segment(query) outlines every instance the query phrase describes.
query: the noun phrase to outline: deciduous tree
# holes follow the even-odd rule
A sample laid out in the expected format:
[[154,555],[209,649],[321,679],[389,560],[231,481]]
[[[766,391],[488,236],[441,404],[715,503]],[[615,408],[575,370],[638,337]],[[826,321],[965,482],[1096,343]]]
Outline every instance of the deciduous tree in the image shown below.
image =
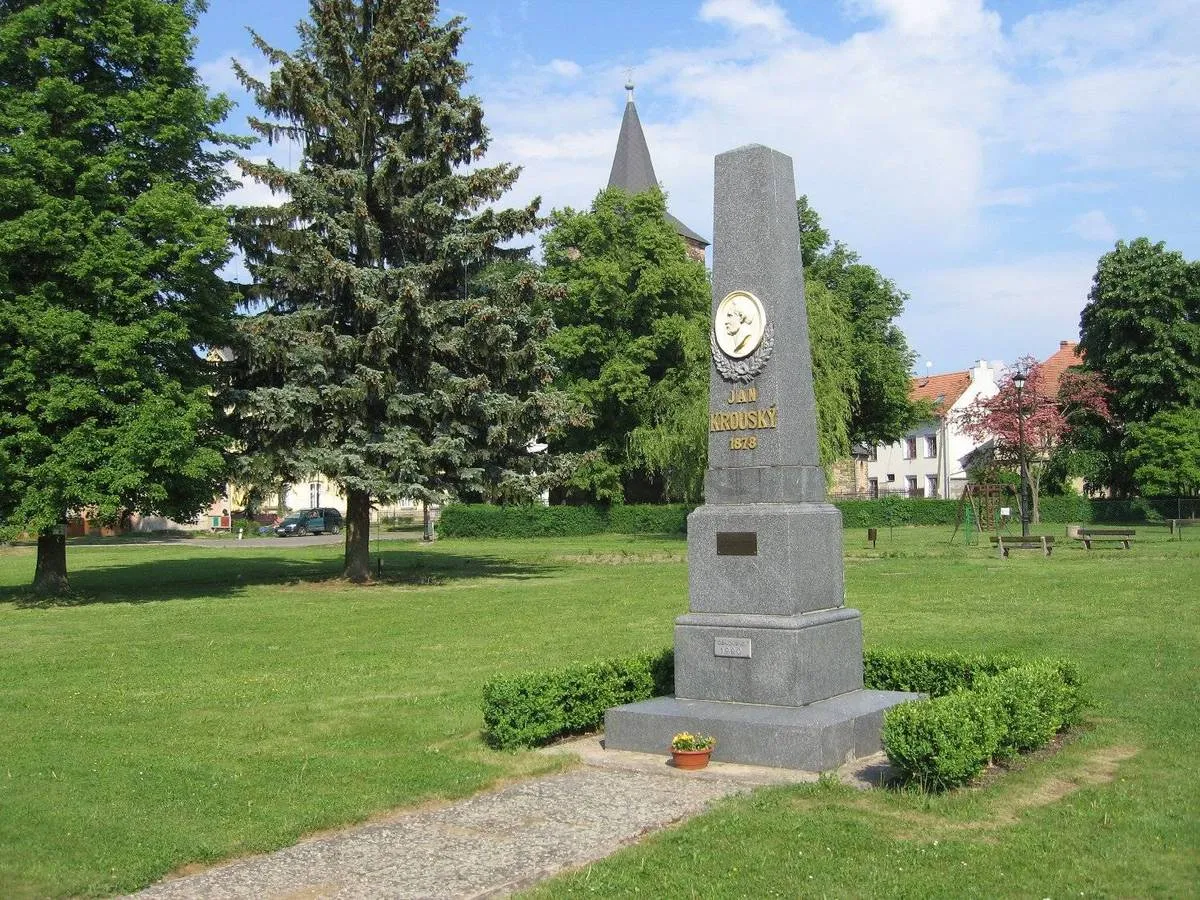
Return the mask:
[[[347,497],[345,575],[353,581],[369,580],[369,512],[373,501],[405,496],[435,501],[460,488],[503,495],[540,490],[547,463],[527,449],[556,419],[562,406],[548,388],[556,372],[542,344],[552,330],[549,288],[504,245],[538,226],[537,204],[501,211],[489,207],[514,184],[519,170],[508,164],[480,165],[489,143],[479,99],[464,93],[468,74],[457,54],[465,29],[460,17],[441,22],[435,0],[312,0],[309,19],[299,25],[300,47],[289,54],[253,38],[274,68],[266,82],[237,70],[264,114],[251,119],[252,129],[271,142],[291,139],[303,148],[297,171],[242,160],[244,172],[287,197],[281,206],[245,210],[237,230],[262,310],[245,321],[238,350],[238,387],[232,398],[247,451],[272,454],[278,474],[322,473],[342,486]],[[490,267],[506,258],[515,264],[505,270]]]
[[1200,495],[1200,406],[1183,406],[1156,413],[1148,422],[1131,424],[1126,442],[1126,453],[1137,488],[1143,496],[1155,496],[1192,497]]
[[43,0],[0,5],[0,370],[0,513],[7,531],[39,534],[35,589],[51,594],[68,589],[64,524],[68,512],[86,510],[109,522],[130,510],[189,518],[210,502],[222,477],[224,440],[214,423],[212,368],[197,355],[196,346],[223,343],[229,333],[235,298],[217,273],[229,256],[225,213],[213,205],[227,188],[225,139],[216,129],[230,106],[224,98],[209,98],[192,64],[190,32],[203,5],[197,0]]
[[[1200,261],[1188,261],[1182,254],[1142,237],[1128,243],[1121,241],[1099,260],[1086,307],[1082,310],[1080,347],[1087,369],[1099,372],[1112,388],[1113,421],[1109,427],[1092,429],[1085,441],[1072,439],[1091,464],[1090,481],[1126,493],[1141,489],[1142,484],[1162,486],[1157,476],[1147,480],[1149,462],[1137,435],[1147,436],[1158,428],[1143,429],[1165,412],[1200,407]],[[1134,469],[1142,468],[1143,478],[1135,478]]]
[[551,342],[562,371],[562,382],[588,417],[562,433],[561,446],[583,456],[569,483],[576,496],[605,501],[644,497],[647,490],[662,496],[663,486],[647,485],[654,477],[662,478],[668,492],[682,499],[698,499],[706,458],[709,354],[707,332],[711,292],[703,264],[687,257],[682,240],[666,218],[665,200],[658,189],[631,195],[617,188],[602,190],[586,213],[567,208],[551,214],[552,227],[544,237],[546,276],[567,289],[554,311],[559,330]]
[[1182,254],[1141,237],[1128,244],[1119,240],[1114,249],[1100,258],[1087,303],[1082,312],[1080,349],[1088,369],[1100,372],[1113,391],[1112,406],[1117,421],[1127,424],[1147,422],[1160,410],[1200,405],[1200,262],[1186,260]]
[[[830,380],[824,395],[818,378],[817,401],[827,407],[849,405],[849,417],[844,427],[849,443],[889,443],[901,437],[931,411],[908,400],[909,381],[914,355],[897,323],[908,297],[873,267],[862,262],[858,254],[841,242],[833,240],[804,196],[797,203],[807,295],[820,301],[819,284],[832,295],[826,305],[837,314],[814,317],[811,302],[809,314],[814,363],[819,376],[824,366]],[[824,444],[840,444],[839,429],[822,433]],[[834,353],[832,348],[841,345],[845,330],[849,329],[849,353]],[[822,428],[835,424],[829,410],[822,413]],[[821,354],[838,357],[820,362]],[[849,451],[847,443],[840,456]]]
[[[998,393],[991,397],[980,397],[957,413],[957,423],[964,432],[978,442],[993,440],[995,459],[1018,467],[1023,443],[1032,494],[1031,521],[1039,522],[1039,500],[1042,476],[1055,451],[1070,431],[1072,421],[1084,412],[1106,420],[1110,417],[1108,399],[1111,393],[1097,374],[1070,369],[1061,376],[1057,391],[1047,384],[1043,367],[1033,357],[1024,357],[1001,379]],[[1019,396],[1013,378],[1019,370],[1026,374],[1026,382]]]

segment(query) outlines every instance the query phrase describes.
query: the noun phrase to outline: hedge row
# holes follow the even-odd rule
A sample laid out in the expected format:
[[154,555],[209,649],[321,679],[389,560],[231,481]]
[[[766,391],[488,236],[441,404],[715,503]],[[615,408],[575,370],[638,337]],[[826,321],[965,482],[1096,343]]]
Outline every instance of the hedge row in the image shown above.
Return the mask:
[[445,507],[441,512],[437,527],[438,535],[449,537],[529,537],[585,535],[607,531],[608,521],[604,511],[596,507],[580,506],[496,506],[480,504],[453,504]]
[[485,684],[483,691],[484,738],[492,747],[503,749],[538,746],[564,736],[597,730],[603,722],[605,710],[615,706],[674,693],[674,658],[672,650],[622,659],[613,659],[556,670],[494,677]]
[[889,759],[906,777],[929,789],[943,789],[965,783],[979,774],[991,760],[1006,758],[1044,746],[1057,732],[1078,721],[1083,703],[1078,684],[1068,683],[1062,663],[1043,660],[974,679],[974,688],[893,707],[885,713],[882,740]]
[[686,518],[692,507],[684,505],[619,505],[608,508],[589,506],[496,506],[481,504],[451,504],[443,508],[437,527],[438,534],[445,537],[488,537],[492,538],[588,535],[609,532],[632,534],[656,533],[679,534],[686,533]]
[[856,528],[913,525],[954,525],[957,519],[959,505],[957,501],[920,498],[907,499],[896,496],[890,496],[876,500],[837,500],[832,503],[842,512],[843,527]]
[[[953,651],[921,651],[865,650],[864,655],[864,684],[868,689],[925,693],[934,698],[974,688],[980,679],[998,675],[1029,663],[1026,659],[1010,655],[965,654]],[[1048,663],[1054,667],[1062,681],[1076,690],[1083,684],[1077,667],[1069,660],[1055,660]]]
[[[616,505],[609,508],[589,506],[495,506],[480,504],[453,504],[445,507],[437,526],[439,534],[446,537],[529,537],[587,535],[607,532],[629,534],[686,534],[686,518],[692,507],[685,505]],[[878,500],[833,500],[842,514],[844,528],[859,528],[916,525],[955,526],[961,506],[958,500],[889,497]],[[1160,522],[1176,515],[1176,501],[1130,500],[1095,500],[1079,497],[1049,496],[1040,499],[1041,522],[1048,524],[1079,523],[1131,523]]]
[[[1077,721],[1083,702],[1078,671],[1072,663],[1054,660],[1031,664],[1012,656],[969,655],[952,652],[869,650],[864,653],[864,685],[869,689],[921,692],[936,699],[894,708],[895,720],[890,727],[896,755],[893,761],[916,779],[936,787],[971,778],[990,758],[1032,748],[1030,734],[1043,743],[1061,726]],[[560,669],[491,678],[483,689],[484,737],[492,747],[504,749],[538,746],[564,736],[598,730],[609,707],[674,693],[674,651],[659,652]]]

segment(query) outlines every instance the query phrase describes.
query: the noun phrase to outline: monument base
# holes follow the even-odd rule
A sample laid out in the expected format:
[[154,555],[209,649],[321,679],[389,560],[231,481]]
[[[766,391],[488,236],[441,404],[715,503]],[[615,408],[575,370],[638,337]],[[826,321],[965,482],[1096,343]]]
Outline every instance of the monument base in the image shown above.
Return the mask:
[[605,748],[668,754],[672,737],[680,731],[713,735],[717,741],[712,760],[821,772],[835,769],[849,761],[879,752],[884,711],[892,706],[922,697],[914,693],[858,690],[799,707],[779,706],[662,697],[609,709],[605,716]]

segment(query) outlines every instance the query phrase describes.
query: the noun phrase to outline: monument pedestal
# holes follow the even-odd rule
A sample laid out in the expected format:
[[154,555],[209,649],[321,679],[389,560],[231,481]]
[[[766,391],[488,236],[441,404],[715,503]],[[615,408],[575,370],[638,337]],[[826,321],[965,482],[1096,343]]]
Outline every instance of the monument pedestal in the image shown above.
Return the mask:
[[686,614],[675,621],[675,694],[678,698],[712,700],[797,707],[859,689],[863,686],[861,616],[857,610],[842,607],[793,617],[734,614]]
[[907,700],[916,699],[916,695],[893,692],[858,690],[799,707],[764,705],[661,697],[608,710],[605,717],[605,748],[668,754],[672,735],[684,731],[718,737],[712,760],[771,766],[817,772],[833,770],[848,762],[880,751],[880,735],[885,709]]

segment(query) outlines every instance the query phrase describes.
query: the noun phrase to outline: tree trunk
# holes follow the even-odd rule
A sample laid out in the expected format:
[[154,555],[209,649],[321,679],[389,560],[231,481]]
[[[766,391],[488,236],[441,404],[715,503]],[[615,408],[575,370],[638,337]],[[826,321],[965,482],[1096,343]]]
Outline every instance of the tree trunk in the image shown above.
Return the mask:
[[53,596],[65,593],[70,589],[67,575],[65,531],[60,527],[43,530],[38,537],[36,568],[33,589],[36,594],[43,596]]
[[366,583],[371,580],[369,539],[370,535],[370,495],[360,491],[348,491],[347,496],[347,512],[345,522],[345,540],[344,577],[354,583]]
[[1031,467],[1029,479],[1031,499],[1031,522],[1034,524],[1040,524],[1040,519],[1039,498],[1040,494],[1040,477],[1041,473],[1040,468],[1035,475]]

